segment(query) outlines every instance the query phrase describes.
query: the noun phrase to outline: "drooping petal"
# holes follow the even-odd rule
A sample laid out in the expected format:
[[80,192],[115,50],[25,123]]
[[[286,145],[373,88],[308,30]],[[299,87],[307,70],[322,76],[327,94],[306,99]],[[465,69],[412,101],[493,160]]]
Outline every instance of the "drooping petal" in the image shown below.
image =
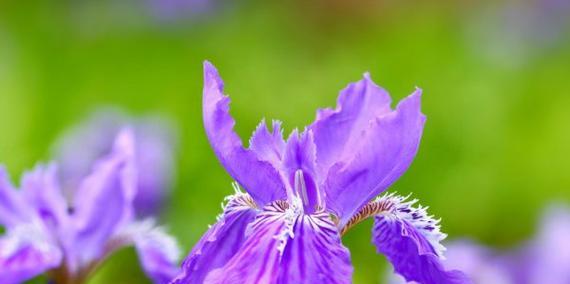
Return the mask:
[[83,264],[101,254],[105,244],[108,240],[121,226],[132,220],[134,212],[132,203],[136,192],[136,173],[134,167],[134,139],[130,131],[126,130],[118,134],[113,153],[96,164],[93,171],[83,182],[74,197],[74,220],[78,230],[76,243],[81,256],[79,261]]
[[310,214],[314,212],[319,208],[324,208],[324,195],[321,191],[322,189],[317,183],[318,177],[316,161],[316,148],[313,139],[313,135],[311,131],[307,130],[300,134],[296,130],[291,133],[288,139],[282,168],[290,186],[295,190],[288,195],[293,195],[300,196],[304,207],[304,212]]
[[213,284],[234,283],[351,283],[352,269],[348,250],[342,246],[338,233],[328,214],[323,212],[310,215],[302,214],[299,208],[290,207],[284,202],[277,202],[265,207],[263,212],[259,215],[249,229],[249,234],[244,244],[234,257],[222,268],[213,271],[209,274],[204,283]]
[[144,219],[146,220],[136,222],[129,224],[121,231],[116,235],[110,243],[115,246],[110,249],[117,250],[124,246],[134,245],[139,257],[143,270],[154,283],[159,284],[169,283],[179,272],[178,264],[180,253],[176,240],[165,232],[163,228],[156,226],[154,219]]
[[238,193],[230,197],[223,214],[217,223],[211,227],[194,247],[182,265],[183,273],[176,278],[172,283],[175,284],[199,284],[204,283],[204,279],[210,271],[224,266],[235,254],[240,248],[244,241],[246,228],[254,219],[257,213],[256,209],[251,207],[253,202],[246,194]]
[[349,252],[341,243],[336,226],[332,223],[328,214],[322,212],[311,215],[303,215],[299,217],[293,231],[293,237],[288,242],[283,252],[281,263],[282,265],[279,278],[278,283],[351,283],[353,269],[351,265]]
[[228,172],[253,198],[260,206],[264,205],[275,200],[284,199],[286,195],[285,188],[278,172],[270,163],[257,156],[255,152],[243,148],[241,140],[233,129],[235,122],[229,113],[229,98],[223,94],[223,83],[214,66],[208,62],[204,62],[204,71],[203,108],[203,116],[206,133],[216,155]]
[[360,138],[362,132],[366,130],[370,127],[370,121],[380,116],[390,112],[390,107],[391,99],[387,92],[375,84],[370,78],[367,72],[363,79],[357,82],[350,84],[339,93],[336,110],[328,109],[323,109],[318,111],[316,120],[310,127],[314,133],[315,141],[317,148],[317,158],[322,177],[325,178],[330,167],[336,163],[342,158],[353,155]]
[[62,260],[62,253],[46,233],[45,231],[35,224],[31,223],[14,227],[9,230],[6,235],[0,238],[0,283],[12,284],[21,283],[38,275],[52,268],[59,266]]
[[249,143],[250,144],[249,149],[255,153],[260,160],[270,162],[275,168],[279,168],[284,154],[286,144],[283,138],[283,135],[281,127],[281,122],[277,121],[272,121],[272,132],[269,131],[264,119],[258,126],[251,137]]
[[355,141],[351,145],[353,150],[331,167],[325,182],[325,190],[327,207],[333,210],[340,218],[340,224],[344,225],[358,209],[382,192],[401,176],[407,169],[413,160],[418,149],[425,119],[420,110],[420,100],[421,92],[418,88],[413,94],[402,100],[394,111],[387,113],[370,121],[367,129],[355,134]]
[[22,192],[24,198],[43,222],[45,226],[51,229],[56,230],[62,229],[67,226],[69,221],[68,216],[68,204],[59,185],[57,178],[56,167],[53,163],[47,166],[39,165],[32,171],[28,172],[23,175],[21,186]]
[[0,226],[10,227],[15,226],[23,222],[29,222],[32,218],[32,211],[28,203],[26,204],[21,192],[16,190],[9,181],[9,177],[4,168],[5,167],[0,166]]
[[458,270],[447,270],[442,263],[442,253],[445,248],[439,243],[447,236],[439,231],[438,221],[427,215],[424,207],[415,208],[411,206],[418,200],[405,201],[406,198],[393,195],[385,195],[387,211],[376,216],[373,231],[373,242],[376,246],[379,253],[383,253],[394,266],[394,270],[408,281],[413,281],[423,284],[450,284],[471,283],[468,277]]

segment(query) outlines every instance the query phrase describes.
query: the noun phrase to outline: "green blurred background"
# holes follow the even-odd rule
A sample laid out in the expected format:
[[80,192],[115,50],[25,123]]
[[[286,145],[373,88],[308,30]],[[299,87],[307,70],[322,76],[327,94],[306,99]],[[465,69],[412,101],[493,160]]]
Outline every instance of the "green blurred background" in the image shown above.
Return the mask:
[[[178,123],[181,145],[177,161],[178,176],[173,195],[163,214],[163,222],[179,240],[185,254],[221,211],[220,205],[224,197],[232,192],[231,179],[217,161],[206,139],[201,120],[202,60],[209,59],[218,67],[232,100],[232,113],[238,122],[237,131],[246,140],[262,117],[283,120],[286,131],[311,123],[318,107],[334,106],[337,94],[347,83],[358,80],[363,72],[370,71],[374,80],[388,90],[396,101],[412,92],[416,85],[424,89],[423,110],[428,118],[420,150],[411,168],[390,190],[405,193],[411,192],[437,216],[442,218],[443,230],[453,238],[469,237],[489,245],[507,248],[531,237],[542,208],[552,200],[570,202],[570,94],[568,86],[570,75],[570,51],[568,22],[560,21],[535,30],[504,17],[504,11],[536,8],[540,3],[525,4],[500,2],[452,1],[317,0],[311,1],[210,1],[214,5],[205,11],[181,11],[176,15],[158,15],[148,2],[131,0],[100,1],[95,0],[36,1],[0,0],[0,147],[0,161],[7,166],[14,179],[38,161],[50,159],[50,146],[65,129],[81,121],[99,106],[118,106],[133,114],[160,113]],[[371,222],[365,222],[345,236],[344,243],[350,248],[355,268],[354,283],[380,283],[386,262],[370,243]],[[92,283],[145,283],[133,250],[124,250],[113,257],[97,274]]]

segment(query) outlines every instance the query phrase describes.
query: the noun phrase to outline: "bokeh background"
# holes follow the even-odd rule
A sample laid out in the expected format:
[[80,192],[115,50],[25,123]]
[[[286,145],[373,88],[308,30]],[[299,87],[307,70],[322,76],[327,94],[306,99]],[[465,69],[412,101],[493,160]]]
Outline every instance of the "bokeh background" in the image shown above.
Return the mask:
[[[348,83],[359,79],[364,71],[370,71],[374,80],[390,92],[395,101],[411,93],[416,85],[424,89],[423,110],[428,119],[419,153],[410,170],[389,190],[413,194],[437,216],[442,218],[443,230],[453,238],[468,237],[497,248],[509,248],[533,236],[541,210],[551,201],[570,202],[570,28],[570,4],[564,0],[498,1],[293,0],[285,1],[147,0],[90,0],[34,1],[0,0],[0,159],[16,181],[24,170],[49,159],[53,143],[66,130],[103,105],[119,107],[133,115],[157,113],[173,120],[178,128],[179,145],[175,187],[161,218],[187,252],[221,211],[222,198],[232,192],[231,179],[217,161],[205,137],[201,120],[202,60],[211,60],[219,69],[232,100],[232,113],[238,122],[237,130],[245,141],[262,118],[283,120],[286,132],[312,122],[316,108],[334,106],[338,92]],[[380,283],[387,264],[370,243],[371,222],[364,222],[344,237],[344,243],[351,249],[355,283]],[[138,266],[134,251],[124,250],[111,258],[90,283],[147,283]]]

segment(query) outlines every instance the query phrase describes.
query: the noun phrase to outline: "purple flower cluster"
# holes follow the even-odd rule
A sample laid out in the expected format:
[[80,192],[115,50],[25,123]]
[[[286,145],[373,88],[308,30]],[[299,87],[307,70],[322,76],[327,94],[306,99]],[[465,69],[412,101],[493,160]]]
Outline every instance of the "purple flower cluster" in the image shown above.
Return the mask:
[[[132,130],[123,128],[116,136],[109,150],[94,160],[89,169],[81,178],[72,182],[58,174],[58,168],[56,164],[39,165],[33,170],[24,174],[18,190],[11,184],[5,170],[0,167],[0,225],[5,228],[5,233],[0,238],[0,283],[19,283],[45,273],[50,280],[56,283],[84,283],[102,262],[115,251],[126,246],[134,246],[139,256],[142,268],[155,283],[168,283],[178,272],[178,248],[175,240],[164,232],[162,228],[156,226],[153,219],[139,219],[135,217],[135,201],[139,194],[139,178],[141,174],[137,165],[137,147],[138,143]],[[64,189],[64,185],[71,187]]]
[[441,263],[443,247],[439,242],[446,236],[439,231],[438,222],[426,213],[425,207],[415,206],[416,201],[392,194],[377,197],[402,175],[410,165],[418,149],[425,119],[420,110],[421,90],[417,89],[394,109],[390,107],[391,99],[387,92],[372,82],[367,73],[361,81],[351,84],[341,92],[336,109],[325,109],[318,111],[316,120],[302,131],[293,131],[285,141],[280,122],[274,121],[270,130],[263,120],[253,134],[246,149],[233,129],[235,122],[229,113],[229,98],[223,94],[223,83],[214,67],[206,61],[204,68],[203,116],[206,133],[217,157],[236,182],[236,193],[228,197],[223,213],[192,250],[183,264],[183,272],[171,283],[351,283],[353,270],[348,249],[341,243],[341,235],[365,218],[374,218],[373,241],[379,252],[385,254],[398,273],[408,280],[423,283],[471,283],[464,274],[456,270],[446,270]]

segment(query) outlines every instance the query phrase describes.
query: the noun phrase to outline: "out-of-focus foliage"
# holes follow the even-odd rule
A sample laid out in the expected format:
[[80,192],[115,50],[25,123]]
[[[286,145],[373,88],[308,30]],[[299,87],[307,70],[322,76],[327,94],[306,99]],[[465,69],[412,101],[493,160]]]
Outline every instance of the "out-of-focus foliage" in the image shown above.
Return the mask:
[[[570,202],[570,110],[570,95],[567,84],[570,67],[569,22],[555,23],[559,32],[553,36],[521,42],[509,42],[514,31],[491,17],[511,8],[507,3],[470,3],[463,1],[344,1],[340,0],[290,1],[215,1],[200,13],[177,13],[175,17],[157,16],[150,1],[112,0],[21,1],[5,0],[0,3],[0,159],[15,176],[39,160],[48,160],[50,146],[65,129],[83,119],[99,105],[117,105],[135,115],[159,112],[174,119],[181,128],[177,184],[163,218],[187,252],[215,219],[224,196],[232,192],[231,180],[213,155],[202,129],[201,114],[202,60],[211,60],[220,70],[232,99],[232,112],[238,122],[237,131],[246,140],[262,117],[283,120],[286,131],[311,123],[317,107],[333,106],[338,91],[366,71],[397,99],[411,93],[416,85],[424,89],[423,110],[428,118],[420,151],[410,170],[390,190],[405,193],[412,192],[437,216],[442,217],[443,230],[453,237],[470,236],[484,243],[501,247],[512,246],[531,235],[541,208],[552,199]],[[364,223],[345,236],[344,243],[350,247],[355,268],[355,283],[379,283],[386,263],[382,256],[376,254],[370,240],[371,223]],[[145,283],[133,253],[127,250],[110,260],[94,278],[95,283]]]

